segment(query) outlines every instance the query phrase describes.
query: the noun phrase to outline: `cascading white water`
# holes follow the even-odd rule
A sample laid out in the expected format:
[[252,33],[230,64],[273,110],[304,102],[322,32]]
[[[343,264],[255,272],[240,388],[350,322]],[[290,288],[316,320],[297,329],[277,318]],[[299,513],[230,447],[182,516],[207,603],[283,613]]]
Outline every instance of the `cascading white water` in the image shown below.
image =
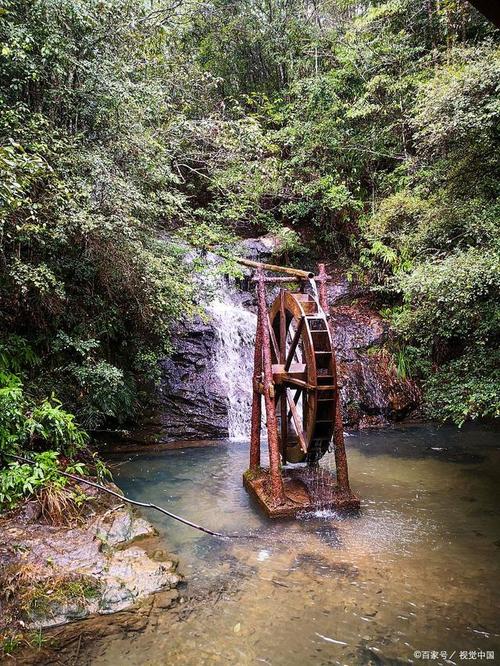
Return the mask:
[[253,356],[257,316],[242,305],[242,294],[227,283],[221,283],[216,296],[207,308],[211,315],[217,334],[217,345],[215,351],[215,368],[219,379],[227,394],[229,403],[228,420],[229,438],[235,440],[249,439],[252,395]]

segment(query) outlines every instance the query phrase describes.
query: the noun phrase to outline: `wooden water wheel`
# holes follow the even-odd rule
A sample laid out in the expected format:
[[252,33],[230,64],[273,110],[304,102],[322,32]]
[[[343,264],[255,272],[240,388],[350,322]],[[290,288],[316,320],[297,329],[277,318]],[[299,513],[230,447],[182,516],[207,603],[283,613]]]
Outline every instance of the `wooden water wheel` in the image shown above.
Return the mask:
[[[316,508],[359,509],[359,500],[350,490],[343,434],[340,399],[337,383],[335,357],[326,313],[328,309],[326,285],[329,278],[322,263],[318,265],[318,274],[241,259],[240,263],[257,269],[254,278],[257,288],[258,313],[254,360],[252,412],[250,443],[250,466],[243,476],[243,484],[269,517],[290,517]],[[266,286],[281,283],[299,282],[297,291],[282,289],[269,309],[266,297]],[[269,464],[268,468],[261,466],[261,430],[263,406],[265,410]],[[316,464],[332,444],[335,456],[335,475]],[[263,271],[281,272],[291,277],[267,277]],[[306,463],[302,465],[287,465],[287,463]]]
[[283,462],[317,462],[327,451],[333,438],[335,419],[335,397],[336,385],[334,352],[326,315],[315,295],[282,290],[271,306],[269,315],[271,340],[273,380],[276,386],[278,428],[280,447]]

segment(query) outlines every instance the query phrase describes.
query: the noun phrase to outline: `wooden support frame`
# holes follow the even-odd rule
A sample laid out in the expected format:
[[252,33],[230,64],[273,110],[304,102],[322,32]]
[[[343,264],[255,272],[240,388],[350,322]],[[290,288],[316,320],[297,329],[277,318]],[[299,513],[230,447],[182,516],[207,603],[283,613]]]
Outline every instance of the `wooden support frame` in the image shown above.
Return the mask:
[[[317,506],[319,485],[313,482],[316,476],[322,479],[322,505],[338,508],[359,508],[359,499],[350,492],[345,450],[335,354],[331,342],[326,284],[330,279],[323,264],[318,264],[318,275],[292,269],[283,270],[290,278],[265,277],[264,270],[279,271],[281,267],[241,261],[257,269],[252,281],[256,282],[258,311],[254,361],[250,456],[250,469],[244,476],[244,484],[271,517],[293,515],[301,510]],[[329,425],[326,431],[332,436],[337,473],[336,479],[317,465],[317,461],[327,450],[321,442],[323,424]],[[283,287],[269,311],[266,299],[266,284],[299,281],[300,292],[289,292]],[[265,408],[269,464],[269,469],[262,468],[260,455],[261,437],[262,399]],[[285,466],[290,454],[294,463],[303,459],[308,462],[307,473],[294,470],[292,475]],[[314,279],[318,287],[312,296],[307,289],[307,285]],[[290,342],[288,337],[292,319],[298,323]],[[303,417],[299,412],[297,404],[303,395]],[[326,401],[331,418],[325,420],[324,407]],[[315,420],[319,404],[323,405],[322,416]],[[290,432],[289,425],[290,417],[294,427]],[[302,352],[297,357],[298,344]],[[299,360],[293,364],[294,356]]]

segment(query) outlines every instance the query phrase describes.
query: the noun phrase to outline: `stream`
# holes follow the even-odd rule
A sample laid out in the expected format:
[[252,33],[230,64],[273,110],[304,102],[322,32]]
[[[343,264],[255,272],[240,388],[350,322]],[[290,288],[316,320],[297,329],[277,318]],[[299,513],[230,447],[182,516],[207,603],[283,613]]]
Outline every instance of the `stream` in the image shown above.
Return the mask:
[[[254,535],[251,539],[223,540],[204,535],[150,511],[147,515],[165,539],[166,548],[178,555],[187,583],[177,614],[167,611],[159,614],[142,633],[107,638],[93,644],[82,657],[82,663],[101,665],[205,664],[338,665],[377,664],[463,664],[464,658],[497,663],[500,659],[500,522],[497,515],[500,491],[500,446],[496,432],[485,427],[452,428],[415,425],[349,435],[346,439],[352,487],[363,501],[359,516],[342,516],[322,511],[295,521],[273,522],[264,518],[244,491],[240,479],[248,464],[248,444],[239,441],[113,458],[115,480],[125,493],[139,500],[155,502],[215,530]],[[328,453],[321,464],[334,465]]]

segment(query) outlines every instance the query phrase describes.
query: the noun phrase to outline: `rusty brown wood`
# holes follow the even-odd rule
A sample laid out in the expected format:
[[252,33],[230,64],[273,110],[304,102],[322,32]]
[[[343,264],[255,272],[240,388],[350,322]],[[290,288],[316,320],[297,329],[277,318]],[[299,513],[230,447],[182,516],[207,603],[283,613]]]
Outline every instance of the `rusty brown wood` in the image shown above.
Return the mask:
[[[335,351],[332,346],[333,364],[332,362],[334,397],[334,452],[336,465],[338,486],[341,491],[349,491],[349,485],[348,470],[344,439],[340,397],[340,393],[338,389],[336,357]],[[327,276],[324,263],[318,264],[319,299],[321,307],[327,316],[328,325],[333,339],[333,333],[330,322],[326,286]]]
[[300,390],[304,389],[305,390],[312,390],[317,388],[317,387],[306,382],[296,377],[288,375],[284,377],[278,375],[278,378],[283,385],[289,384],[300,388]]
[[275,383],[280,384],[285,383],[290,380],[300,380],[304,385],[308,384],[305,381],[307,377],[306,372],[306,364],[298,363],[292,363],[288,371],[285,371],[283,364],[273,364],[273,379]]
[[260,318],[260,311],[258,315],[254,355],[253,388],[251,423],[250,452],[250,469],[254,471],[260,467],[261,420],[262,408],[262,403],[261,392],[258,387],[262,382],[262,338]]
[[307,446],[304,435],[303,428],[301,423],[300,416],[297,409],[295,400],[290,396],[287,391],[287,399],[290,409],[299,441],[301,448],[304,453],[307,453]]
[[[302,388],[299,388],[295,390],[295,394],[293,398],[295,404],[298,402]],[[290,418],[291,414],[291,409],[288,414],[288,418]]]
[[318,274],[315,278],[319,285],[318,293],[320,304],[324,312],[328,315],[328,304],[326,286],[326,282],[328,277],[326,273],[325,266],[322,262],[318,266]]
[[[286,464],[286,449],[288,438],[288,424],[287,413],[288,409],[287,405],[288,393],[287,387],[283,386],[281,390],[280,403],[280,426],[281,448],[281,455],[283,464]],[[279,350],[280,354],[279,359],[279,364],[284,364],[286,359],[286,339],[287,335],[286,322],[286,317],[284,301],[284,290],[280,289],[280,341]]]
[[284,301],[284,291],[282,288],[280,291],[280,319],[279,323],[280,329],[280,350],[279,363],[284,365],[286,358],[286,317]]
[[[262,337],[262,355],[264,379],[264,399],[266,411],[266,419],[268,438],[271,490],[272,499],[275,504],[284,503],[285,499],[283,484],[280,472],[280,455],[275,406],[274,387],[272,373],[269,321],[266,302],[265,283],[261,279],[257,284],[258,305],[260,324],[260,329]],[[263,277],[263,268],[258,266],[258,277]]]
[[294,355],[301,336],[303,325],[304,327],[304,317],[301,317],[298,324],[296,331],[289,350],[285,362],[285,371],[289,370]]
[[273,351],[277,362],[279,362],[280,354],[280,352],[278,344],[274,330],[269,319],[269,315],[267,315],[267,318],[269,334],[272,347],[272,351]]
[[[306,285],[309,278],[305,278],[293,276],[286,277],[278,276],[264,276],[263,281],[270,284],[285,284],[295,282],[300,282],[306,280]],[[253,282],[257,282],[258,278],[252,276],[251,281]],[[326,276],[326,281],[330,281],[334,279],[330,276]],[[314,280],[318,281],[318,276],[314,276]]]
[[[279,276],[264,276],[263,281],[267,284],[288,284],[302,281],[307,278],[301,278],[294,276],[285,277]],[[258,282],[258,278],[252,276],[251,281],[254,282]]]
[[[316,365],[314,351],[314,345],[304,310],[304,298],[295,293],[285,290],[284,294],[285,306],[287,317],[291,317],[298,325],[302,321],[301,329],[298,333],[294,347],[298,345],[299,339],[303,344],[303,359],[306,369],[306,382],[290,377],[281,377],[281,383],[291,387],[294,386],[299,388],[310,389],[305,392],[304,413],[303,423],[304,439],[307,450],[313,437],[315,428],[315,417],[317,409],[317,398],[315,390],[317,383]],[[270,310],[270,320],[275,331],[279,330],[280,299],[278,296],[273,303]],[[288,357],[295,358],[297,349],[288,351]],[[292,341],[297,332],[293,330]]]

